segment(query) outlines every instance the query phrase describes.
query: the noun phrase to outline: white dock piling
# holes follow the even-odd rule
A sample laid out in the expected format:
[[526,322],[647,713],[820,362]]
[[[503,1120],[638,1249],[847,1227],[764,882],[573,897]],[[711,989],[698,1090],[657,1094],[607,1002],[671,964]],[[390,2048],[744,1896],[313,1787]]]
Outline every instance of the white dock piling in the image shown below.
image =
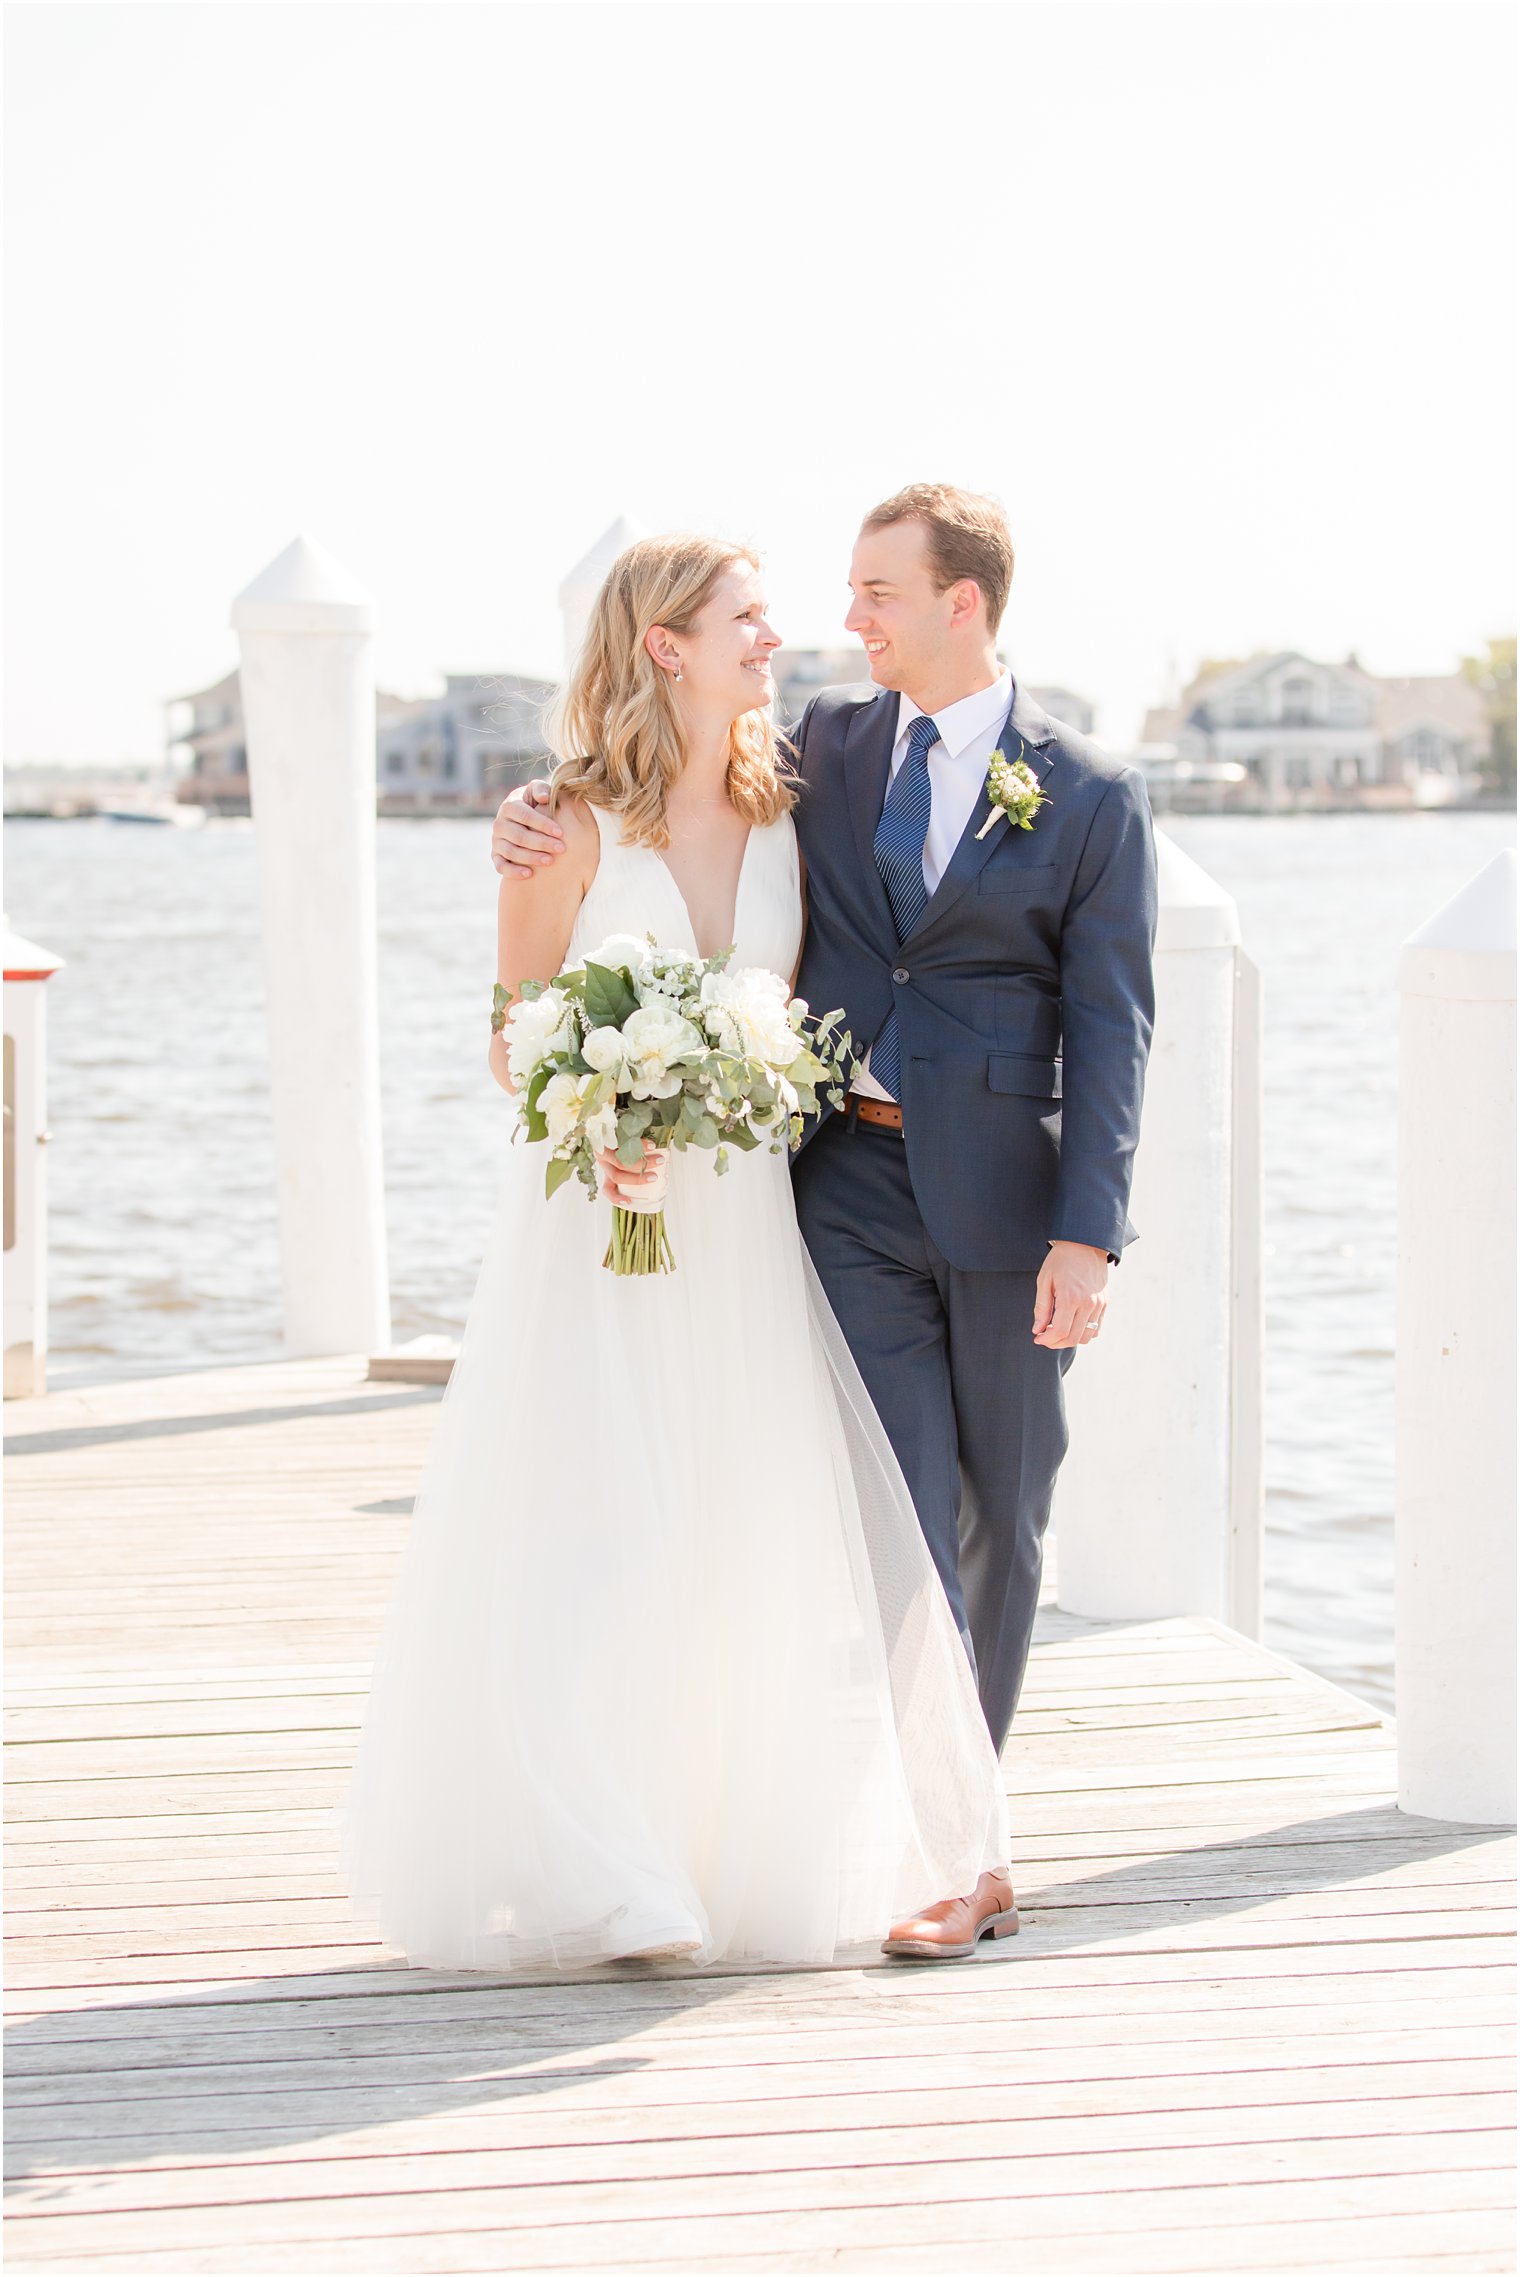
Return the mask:
[[1400,1807],[1421,1816],[1486,1824],[1508,1823],[1516,1813],[1516,1485],[1514,1404],[1516,1375],[1516,857],[1504,851],[1406,940],[1398,967],[1401,1001],[1396,1378],[1395,1665]]
[[45,1393],[47,1348],[46,1071],[45,984],[64,960],[11,930],[8,921],[0,917],[4,954],[3,1060],[4,1070],[3,1390],[5,1398],[32,1397]]
[[353,580],[315,544],[300,536],[237,597],[231,615],[239,641],[263,927],[286,1349],[293,1356],[374,1350],[390,1344],[380,1117],[375,869],[375,711],[370,604]]
[[1096,1619],[1208,1614],[1252,1636],[1260,1635],[1263,1510],[1261,1036],[1259,975],[1243,951],[1232,897],[1158,829],[1159,919],[1156,958],[1157,1011],[1130,1209],[1139,1235],[1110,1279],[1111,1302],[1101,1337],[1079,1351],[1066,1379],[1071,1440],[1055,1500],[1059,1604],[1064,1610]]
[[572,671],[583,642],[593,603],[615,559],[644,533],[626,515],[619,515],[595,542],[589,551],[562,580],[558,596],[562,619],[566,674]]

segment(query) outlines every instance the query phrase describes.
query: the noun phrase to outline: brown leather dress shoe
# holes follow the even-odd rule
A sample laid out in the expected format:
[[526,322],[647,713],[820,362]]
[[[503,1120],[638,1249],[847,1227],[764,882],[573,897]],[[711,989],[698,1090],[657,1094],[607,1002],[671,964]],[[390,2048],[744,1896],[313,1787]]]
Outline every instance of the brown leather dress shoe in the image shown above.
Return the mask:
[[941,1900],[910,1920],[894,1926],[881,1948],[888,1956],[941,1960],[960,1959],[972,1956],[983,1937],[998,1939],[1018,1933],[1020,1922],[1007,1873],[982,1873],[972,1895]]

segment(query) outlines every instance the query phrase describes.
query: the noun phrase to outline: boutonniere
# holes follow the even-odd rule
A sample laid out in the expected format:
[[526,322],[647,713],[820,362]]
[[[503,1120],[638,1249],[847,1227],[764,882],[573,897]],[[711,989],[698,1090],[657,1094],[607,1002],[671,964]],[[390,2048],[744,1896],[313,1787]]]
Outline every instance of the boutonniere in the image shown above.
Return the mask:
[[986,837],[999,819],[1006,816],[1011,826],[1030,830],[1035,814],[1049,801],[1023,756],[1024,747],[1021,739],[1018,756],[1011,760],[999,749],[993,754],[985,789],[994,809],[976,835],[978,841]]

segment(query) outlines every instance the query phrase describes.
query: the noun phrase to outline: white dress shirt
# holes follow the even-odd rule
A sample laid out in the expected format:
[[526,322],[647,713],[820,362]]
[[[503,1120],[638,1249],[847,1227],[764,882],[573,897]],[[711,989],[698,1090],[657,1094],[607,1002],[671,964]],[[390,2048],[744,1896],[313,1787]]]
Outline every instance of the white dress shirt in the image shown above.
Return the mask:
[[[932,715],[941,739],[928,752],[927,767],[931,788],[931,813],[922,856],[926,889],[932,896],[985,791],[988,769],[1012,703],[1014,683],[1005,669],[993,685],[958,700]],[[900,693],[897,726],[888,789],[906,758],[910,726],[924,714],[908,695]],[[891,1094],[870,1075],[868,1056],[856,1074],[852,1088],[866,1096],[890,1100]]]

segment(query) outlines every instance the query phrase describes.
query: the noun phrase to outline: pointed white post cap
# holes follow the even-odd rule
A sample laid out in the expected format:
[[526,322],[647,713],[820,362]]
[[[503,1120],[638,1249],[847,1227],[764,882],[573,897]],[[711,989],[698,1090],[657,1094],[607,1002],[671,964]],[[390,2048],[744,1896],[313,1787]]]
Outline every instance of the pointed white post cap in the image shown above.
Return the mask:
[[237,632],[344,632],[372,630],[372,609],[369,595],[326,550],[304,534],[298,536],[233,600],[230,623]]
[[644,533],[629,517],[620,514],[603,532],[586,554],[565,576],[559,589],[561,607],[594,597],[616,559]]
[[62,968],[64,960],[22,936],[11,927],[8,917],[0,915],[0,931],[3,935],[3,978],[9,982],[47,979],[55,971]]
[[1156,946],[1158,951],[1235,946],[1242,940],[1235,900],[1162,829],[1154,832],[1157,857],[1159,914]]
[[1516,852],[1505,848],[1405,940],[1399,960],[1399,986],[1404,995],[1515,1002],[1516,992]]

